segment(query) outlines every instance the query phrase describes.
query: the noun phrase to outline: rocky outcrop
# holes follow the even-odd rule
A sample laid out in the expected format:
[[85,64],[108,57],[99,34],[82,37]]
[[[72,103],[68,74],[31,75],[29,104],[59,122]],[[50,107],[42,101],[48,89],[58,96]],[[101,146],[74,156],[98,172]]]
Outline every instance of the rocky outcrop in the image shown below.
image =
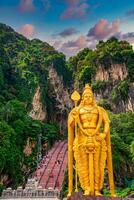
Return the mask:
[[99,90],[99,92],[95,92],[95,97],[98,103],[101,99],[107,99],[110,104],[111,104],[112,108],[113,111],[117,113],[122,112],[127,112],[129,111],[134,112],[134,83],[129,84],[128,97],[125,101],[121,98],[115,103],[116,102],[112,102],[112,91],[114,87],[122,81],[126,79],[128,74],[127,69],[125,64],[113,64],[107,69],[105,69],[104,66],[100,65],[99,66],[97,70],[96,74],[93,79],[93,81],[105,81],[107,86],[104,88]]
[[49,90],[49,96],[54,99],[55,103],[53,113],[53,121],[58,121],[59,125],[60,125],[60,129],[61,133],[64,132],[67,126],[67,117],[68,113],[72,106],[72,101],[71,103],[70,95],[67,88],[63,85],[63,80],[62,76],[59,76],[57,72],[53,66],[50,66],[48,70],[48,74],[51,87]]
[[130,85],[128,93],[128,97],[127,101],[125,101],[121,100],[116,103],[118,104],[114,104],[113,107],[114,111],[119,113],[120,112],[134,112],[134,83],[130,84]]
[[29,114],[29,117],[30,115],[33,119],[43,121],[46,119],[46,108],[44,108],[42,102],[40,101],[41,95],[41,93],[40,86],[38,86],[34,96],[33,98],[32,105],[33,107]]
[[30,141],[30,137],[29,139],[28,137],[26,145],[23,151],[23,154],[24,152],[25,156],[28,156],[32,154],[32,150],[35,148],[36,142],[31,140]]
[[99,69],[98,67],[97,72],[94,78],[95,81],[99,80],[104,81],[110,81],[108,80],[117,81],[122,80],[126,78],[128,74],[127,71],[126,65],[123,63],[124,64],[119,65],[121,64],[113,64],[107,69],[103,68],[105,67],[101,65],[99,65]]

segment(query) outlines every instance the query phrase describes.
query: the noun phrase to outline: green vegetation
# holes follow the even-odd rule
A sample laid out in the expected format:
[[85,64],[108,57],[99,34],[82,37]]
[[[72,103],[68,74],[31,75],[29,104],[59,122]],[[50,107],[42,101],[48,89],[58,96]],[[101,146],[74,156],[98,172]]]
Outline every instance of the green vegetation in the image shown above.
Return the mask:
[[[49,147],[57,140],[60,138],[58,125],[51,121],[45,122],[45,123],[35,120],[28,116],[28,112],[32,109],[32,100],[38,85],[41,89],[41,100],[44,106],[45,107],[49,107],[51,112],[50,115],[53,115],[50,103],[52,100],[48,92],[49,87],[48,70],[49,65],[46,64],[49,57],[51,57],[51,63],[57,70],[60,66],[60,75],[65,75],[68,70],[66,66],[65,57],[48,44],[37,39],[31,41],[19,34],[9,27],[3,24],[0,24],[0,88],[1,92],[0,97],[0,167],[0,181],[1,179],[0,191],[3,187],[3,185],[10,185],[14,188],[23,183],[29,174],[34,171],[37,165],[38,143],[39,135],[42,134],[42,143],[47,142]],[[31,154],[26,155],[24,151],[25,148],[29,139],[35,145],[33,145]]]
[[96,71],[98,66],[102,65],[106,71],[111,65],[116,64],[125,64],[128,70],[128,78],[131,82],[134,81],[134,64],[133,66],[134,60],[134,52],[131,45],[126,41],[120,41],[117,39],[113,37],[106,41],[107,42],[100,41],[97,45],[95,50],[93,50],[86,48],[80,51],[76,56],[70,57],[69,62],[68,60],[69,69],[72,70],[73,76],[78,83],[79,80],[81,84],[90,83]]
[[94,51],[87,48],[86,48],[82,50],[75,56],[74,57],[70,57],[68,62],[68,66],[70,70],[71,72],[72,70],[72,76],[75,80],[76,81],[78,86],[80,87],[86,83],[91,83],[91,81],[94,75],[95,75],[96,69],[96,61],[95,63],[96,53]]
[[107,99],[101,99],[98,104],[100,106],[107,110],[112,111],[112,107],[110,103]]
[[113,88],[112,93],[112,101],[115,102],[120,101],[122,98],[123,101],[127,101],[128,97],[129,88],[129,84],[128,80],[125,80],[121,81]]
[[[134,185],[133,183],[130,187],[124,188],[125,189],[119,188],[115,189],[115,194],[116,192],[117,197],[125,197],[131,194],[133,194],[134,190]],[[109,190],[105,188],[103,191],[104,196],[110,196],[110,194]]]
[[132,113],[124,113],[116,114],[110,113],[111,129],[112,151],[113,149],[113,161],[114,173],[116,181],[116,185],[123,186],[128,186],[124,181],[125,176],[128,179],[132,179],[134,178],[132,173],[134,169],[133,168],[133,153],[132,149],[134,138],[134,122],[133,124],[134,118],[134,114]]
[[[102,99],[106,99],[110,103],[109,108],[107,109],[111,109],[110,106],[111,105],[113,111],[120,101],[126,104],[128,100],[129,96],[129,90],[134,80],[134,52],[131,45],[126,41],[120,41],[113,37],[106,41],[101,41],[96,45],[96,49],[93,50],[86,48],[80,51],[76,56],[70,57],[68,63],[68,67],[72,72],[73,79],[76,87],[82,89],[85,83],[90,83],[92,87],[94,92],[101,95]],[[115,72],[117,67],[122,67],[122,76],[119,71]],[[118,80],[114,77],[119,76]],[[101,105],[107,103],[105,102],[101,103]],[[119,107],[118,108],[120,110],[124,110]],[[124,74],[125,78],[122,80]],[[100,75],[100,80],[98,79]],[[109,80],[107,81],[108,76]],[[95,76],[97,72],[96,78]],[[108,93],[109,90],[109,95]]]
[[93,81],[91,85],[93,90],[93,91],[98,93],[105,90],[107,86],[108,87],[110,85],[110,81],[106,81],[96,80],[98,81]]
[[[12,101],[8,101],[4,108],[3,106],[0,113],[1,122],[0,123],[0,158],[1,156],[0,165],[0,169],[1,175],[3,174],[7,176],[10,181],[10,184],[12,184],[12,187],[16,187],[18,184],[23,182],[24,180],[24,175],[29,174],[34,171],[37,165],[37,158],[38,150],[37,146],[39,134],[42,134],[42,143],[46,142],[49,144],[50,148],[54,142],[54,141],[59,139],[60,135],[58,135],[59,131],[58,126],[54,124],[45,124],[39,121],[31,119],[27,114],[26,109],[24,106],[24,104],[17,100],[10,100]],[[27,142],[28,138],[31,138],[32,142],[36,143],[33,149],[32,154],[28,156],[24,154],[24,149]]]

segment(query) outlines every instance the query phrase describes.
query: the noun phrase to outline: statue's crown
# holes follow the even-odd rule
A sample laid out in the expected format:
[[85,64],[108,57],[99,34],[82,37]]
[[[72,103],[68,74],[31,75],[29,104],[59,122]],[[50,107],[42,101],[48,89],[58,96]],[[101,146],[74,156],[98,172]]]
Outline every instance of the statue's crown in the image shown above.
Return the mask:
[[89,84],[85,84],[85,85],[82,96],[83,96],[88,93],[89,95],[89,92],[92,96],[93,94],[91,87],[90,88]]

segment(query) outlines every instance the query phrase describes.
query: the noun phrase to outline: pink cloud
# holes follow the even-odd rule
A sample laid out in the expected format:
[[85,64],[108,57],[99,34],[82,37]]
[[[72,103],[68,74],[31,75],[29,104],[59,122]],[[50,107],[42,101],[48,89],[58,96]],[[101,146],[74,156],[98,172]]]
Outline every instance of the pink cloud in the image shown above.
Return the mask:
[[89,7],[89,4],[85,2],[87,1],[85,0],[65,0],[65,2],[67,5],[67,9],[62,13],[60,17],[62,18],[60,19],[66,20],[64,19],[74,18],[72,17],[76,18],[80,18],[86,15],[87,11]]
[[87,35],[87,36],[91,37],[95,37],[94,38],[99,40],[101,39],[105,39],[119,32],[120,22],[119,20],[116,20],[111,23],[110,23],[106,20],[105,19],[101,19],[96,25],[95,23],[95,26],[90,29]]
[[115,35],[114,35],[117,39],[121,40],[125,40],[129,42],[129,43],[133,45],[134,43],[134,32],[131,32],[125,33],[120,32],[118,33]]
[[31,24],[27,24],[23,25],[19,30],[19,34],[20,33],[26,37],[28,38],[32,38],[34,36],[35,32],[35,27]]
[[54,42],[53,41],[52,46],[55,46],[53,47],[57,49],[57,50],[61,47],[62,43],[62,41],[60,40],[58,40]]
[[19,10],[22,12],[31,12],[35,10],[35,7],[33,3],[33,0],[22,0],[20,1]]
[[92,40],[90,40],[85,36],[82,35],[80,36],[75,40],[73,40],[66,42],[62,43],[58,49],[60,51],[61,51],[66,54],[67,57],[69,57],[76,54],[77,53],[82,49],[87,47],[92,48],[94,48],[96,44],[96,42]]
[[64,38],[65,37],[67,37],[78,33],[78,31],[74,28],[70,27],[70,28],[65,29],[57,34],[54,35],[58,35]]
[[69,41],[63,45],[66,47],[71,48],[71,47],[76,48],[80,48],[78,49],[83,48],[87,46],[87,40],[84,36],[80,36],[79,38],[74,41]]
[[122,34],[122,38],[120,39],[126,40],[131,43],[133,44],[134,42],[134,32],[129,32],[125,34]]

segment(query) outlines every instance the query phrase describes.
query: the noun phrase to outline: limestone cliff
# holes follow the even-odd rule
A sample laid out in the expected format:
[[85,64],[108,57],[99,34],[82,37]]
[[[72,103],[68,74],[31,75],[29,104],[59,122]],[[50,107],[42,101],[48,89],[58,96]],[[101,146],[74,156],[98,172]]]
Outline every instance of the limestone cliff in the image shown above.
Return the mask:
[[111,105],[113,111],[118,113],[119,112],[123,112],[130,111],[134,112],[134,83],[129,83],[129,87],[127,93],[127,99],[124,100],[124,99],[120,97],[118,90],[116,90],[118,97],[119,97],[117,101],[115,102],[113,102],[112,97],[113,90],[123,81],[127,79],[128,73],[126,65],[124,63],[122,64],[113,64],[107,69],[105,69],[103,65],[99,65],[99,66],[94,77],[93,76],[93,81],[96,82],[98,81],[105,82],[105,87],[101,88],[100,89],[99,91],[95,91],[95,98],[96,98],[98,102],[102,99],[107,99],[108,101]]
[[42,121],[55,122],[59,124],[61,133],[64,132],[67,126],[67,117],[68,113],[72,106],[72,101],[71,103],[70,95],[67,88],[64,86],[63,81],[63,77],[58,75],[58,74],[55,68],[52,65],[48,67],[48,81],[47,100],[46,107],[42,104],[41,99],[41,90],[40,86],[38,86],[34,95],[32,102],[32,109],[29,113],[29,117],[30,116],[34,119]]
[[42,103],[40,99],[41,97],[41,93],[40,86],[38,86],[36,90],[35,94],[33,98],[32,105],[33,107],[29,114],[29,116],[30,116],[34,119],[38,120],[43,121],[46,119],[46,108],[44,108]]
[[106,70],[103,65],[99,65],[98,69],[94,78],[94,80],[108,81],[110,80],[115,81],[124,80],[127,76],[128,75],[126,65],[123,63],[122,65],[118,64],[113,64]]
[[61,134],[66,129],[67,125],[67,115],[72,106],[72,102],[71,101],[69,92],[67,88],[66,89],[63,83],[63,79],[61,75],[60,77],[57,72],[53,66],[50,66],[48,70],[49,81],[50,81],[49,95],[54,102],[53,107],[53,115],[51,117],[52,121],[58,122],[60,126],[60,128]]

